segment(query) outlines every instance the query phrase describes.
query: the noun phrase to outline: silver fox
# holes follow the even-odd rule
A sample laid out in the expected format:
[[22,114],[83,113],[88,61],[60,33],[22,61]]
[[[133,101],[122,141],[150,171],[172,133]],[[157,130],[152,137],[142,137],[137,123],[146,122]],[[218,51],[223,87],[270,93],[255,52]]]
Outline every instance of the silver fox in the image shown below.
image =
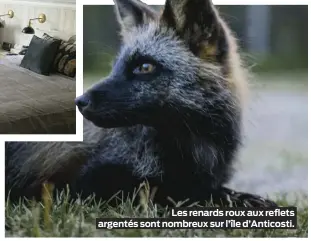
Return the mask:
[[224,187],[233,174],[233,164],[240,146],[242,118],[247,91],[248,74],[243,66],[235,38],[215,7],[210,0],[167,0],[161,13],[156,12],[146,4],[137,0],[115,0],[116,15],[121,27],[122,46],[109,76],[97,83],[74,101],[85,119],[84,142],[50,142],[46,143],[12,142],[6,143],[6,195],[13,199],[21,197],[40,197],[41,186],[43,182],[53,182],[59,190],[69,183],[73,197],[76,193],[81,193],[85,197],[94,193],[97,198],[106,200],[119,191],[130,193],[142,182],[147,180],[150,186],[158,187],[154,201],[162,205],[170,205],[168,197],[176,201],[201,202],[209,201],[212,196],[214,203],[226,204],[229,197],[235,197],[236,205],[243,206],[247,203],[254,206],[275,206],[273,202],[254,195],[234,192]]

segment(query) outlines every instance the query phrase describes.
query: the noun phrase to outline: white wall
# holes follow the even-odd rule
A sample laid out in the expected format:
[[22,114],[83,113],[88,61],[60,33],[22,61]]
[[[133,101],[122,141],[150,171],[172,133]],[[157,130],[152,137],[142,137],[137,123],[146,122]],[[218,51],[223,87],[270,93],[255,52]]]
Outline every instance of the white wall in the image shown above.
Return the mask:
[[1,18],[5,21],[5,27],[0,34],[0,42],[5,41],[15,44],[28,45],[33,35],[22,34],[22,29],[26,27],[30,18],[37,18],[41,12],[46,14],[47,19],[45,23],[40,23],[36,20],[32,21],[32,26],[35,30],[35,34],[40,37],[45,32],[53,36],[64,39],[68,39],[70,36],[75,35],[76,29],[76,11],[75,0],[27,0],[29,1],[21,0],[0,0],[0,15],[5,14],[10,10],[13,10],[15,15],[12,19],[5,17]]

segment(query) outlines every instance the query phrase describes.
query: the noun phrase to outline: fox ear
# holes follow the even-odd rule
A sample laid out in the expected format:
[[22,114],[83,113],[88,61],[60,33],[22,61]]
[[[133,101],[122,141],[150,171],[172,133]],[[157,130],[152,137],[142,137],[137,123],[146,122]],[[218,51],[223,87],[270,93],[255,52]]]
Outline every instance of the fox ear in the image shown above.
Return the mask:
[[161,23],[173,28],[177,33],[188,45],[190,49],[195,55],[205,59],[222,61],[223,60],[228,48],[223,27],[222,27],[218,13],[211,1],[212,0],[167,0],[161,17]]
[[118,22],[121,26],[121,30],[123,33],[129,31],[133,28],[146,23],[151,20],[156,18],[157,16],[156,12],[146,4],[138,0],[114,0],[116,13]]

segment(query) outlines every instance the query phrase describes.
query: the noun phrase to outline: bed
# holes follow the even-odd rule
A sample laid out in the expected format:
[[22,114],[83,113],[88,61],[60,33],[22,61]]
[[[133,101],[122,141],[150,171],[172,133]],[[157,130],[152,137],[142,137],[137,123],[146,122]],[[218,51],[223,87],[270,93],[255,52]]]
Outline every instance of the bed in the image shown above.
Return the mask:
[[74,102],[76,94],[75,79],[60,74],[54,73],[49,76],[40,75],[19,66],[23,57],[20,54],[15,56],[10,56],[0,57],[0,134],[76,134],[76,110]]

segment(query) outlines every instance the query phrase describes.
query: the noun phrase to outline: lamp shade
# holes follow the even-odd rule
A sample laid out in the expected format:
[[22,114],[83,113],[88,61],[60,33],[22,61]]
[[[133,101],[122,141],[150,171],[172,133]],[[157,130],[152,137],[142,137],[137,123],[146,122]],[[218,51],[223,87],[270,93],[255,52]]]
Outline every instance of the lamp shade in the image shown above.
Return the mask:
[[22,31],[23,33],[28,34],[34,34],[35,33],[34,29],[30,26],[25,27]]

